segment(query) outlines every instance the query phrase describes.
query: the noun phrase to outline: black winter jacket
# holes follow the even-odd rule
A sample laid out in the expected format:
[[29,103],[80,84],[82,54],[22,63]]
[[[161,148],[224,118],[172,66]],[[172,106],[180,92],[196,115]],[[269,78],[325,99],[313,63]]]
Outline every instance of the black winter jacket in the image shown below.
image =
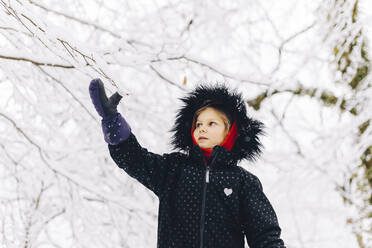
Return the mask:
[[[161,155],[150,152],[139,144],[134,134],[130,135],[128,139],[117,145],[108,145],[111,156],[118,166],[157,195],[159,199],[158,228],[157,248],[244,248],[244,236],[250,248],[285,248],[284,243],[280,236],[281,232],[275,211],[264,193],[259,179],[254,175],[236,164],[243,159],[253,160],[261,151],[258,135],[262,133],[262,123],[247,117],[245,107],[241,95],[229,92],[225,86],[200,86],[187,97],[182,99],[187,104],[179,111],[174,130],[173,145],[183,152],[174,152]],[[229,106],[238,125],[239,135],[231,152],[221,146],[215,146],[208,162],[203,161],[203,152],[198,145],[193,146],[190,133],[192,115],[198,108],[204,104],[205,100],[220,101]]]

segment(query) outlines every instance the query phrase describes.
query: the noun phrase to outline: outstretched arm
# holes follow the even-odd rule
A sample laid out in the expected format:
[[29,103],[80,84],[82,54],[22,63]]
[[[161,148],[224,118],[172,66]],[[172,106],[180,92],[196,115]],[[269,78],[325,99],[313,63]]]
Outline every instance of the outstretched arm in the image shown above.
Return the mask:
[[161,155],[150,152],[139,144],[134,134],[131,133],[127,139],[116,145],[108,145],[111,156],[117,165],[127,173],[127,174],[136,179],[146,187],[155,193],[160,198],[164,189],[171,183],[172,178],[174,178],[177,171],[177,165],[180,165],[176,161],[178,156],[177,153],[167,154]]
[[139,144],[130,127],[126,121],[116,109],[121,97],[117,92],[107,99],[102,81],[98,79],[95,79],[90,82],[89,90],[92,101],[98,113],[102,118],[102,128],[105,140],[108,144],[109,151],[111,156],[117,165],[132,177],[136,179],[146,187],[155,193],[159,197],[168,183],[170,183],[170,178],[174,178],[177,163],[173,163],[180,154],[176,153],[160,155],[148,151]]

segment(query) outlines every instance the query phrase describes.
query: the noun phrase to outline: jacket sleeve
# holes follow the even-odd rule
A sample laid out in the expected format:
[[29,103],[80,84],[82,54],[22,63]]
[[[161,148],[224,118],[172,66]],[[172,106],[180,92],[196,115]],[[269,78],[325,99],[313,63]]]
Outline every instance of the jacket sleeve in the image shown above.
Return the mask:
[[271,204],[265,194],[264,194],[262,185],[257,176],[250,174],[251,175],[246,175],[243,186],[243,197],[242,195],[243,202],[242,207],[243,217],[242,215],[243,223],[243,230],[248,244],[250,248],[285,248],[284,242],[280,237],[281,231],[276,214]]
[[133,133],[131,133],[127,139],[116,145],[108,144],[110,154],[115,163],[129,175],[137,180],[147,188],[154,192],[159,198],[166,184],[166,183],[170,177],[175,174],[177,164],[174,159],[177,153],[165,154],[161,155],[150,152],[139,144]]

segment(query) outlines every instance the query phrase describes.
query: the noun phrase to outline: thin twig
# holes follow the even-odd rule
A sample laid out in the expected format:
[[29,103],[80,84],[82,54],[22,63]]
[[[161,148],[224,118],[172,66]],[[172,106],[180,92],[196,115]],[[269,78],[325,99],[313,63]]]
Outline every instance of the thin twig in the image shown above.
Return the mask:
[[275,72],[279,70],[281,64],[282,56],[282,52],[284,48],[284,46],[292,40],[299,36],[300,35],[306,32],[315,26],[316,22],[314,21],[312,24],[297,32],[290,36],[281,43],[278,49],[278,59],[277,63],[275,67],[271,72],[270,74],[274,74]]
[[[269,84],[255,81],[247,79],[243,79],[237,78],[224,72],[222,72],[214,67],[204,62],[199,61],[195,59],[189,57],[185,55],[181,55],[183,56],[176,57],[172,57],[165,59],[168,60],[180,60],[184,59],[185,60],[193,63],[198,64],[209,69],[210,70],[219,74],[227,78],[229,78],[238,81],[242,83],[248,83],[266,87],[270,86]],[[153,60],[150,61],[152,62],[160,62],[163,60],[157,59]]]
[[167,78],[163,75],[151,65],[150,66],[150,67],[159,77],[167,82],[172,85],[180,89],[181,90],[185,91],[186,90],[174,82]]
[[116,38],[122,38],[121,36],[107,29],[97,25],[97,24],[86,21],[78,18],[71,15],[66,14],[55,10],[53,10],[31,0],[29,0],[30,3],[48,12],[54,13],[54,14],[62,16],[68,19],[70,19],[79,23],[82,24],[94,27],[96,29],[109,34]]
[[65,86],[62,81],[59,80],[47,72],[42,68],[39,65],[38,67],[45,75],[49,77],[56,82],[70,94],[74,100],[78,102],[78,103],[88,114],[91,118],[97,121],[97,119],[92,115],[81,101]]
[[56,64],[52,63],[40,62],[30,59],[22,57],[16,57],[12,56],[0,55],[0,58],[3,59],[13,60],[29,62],[37,66],[45,66],[56,67],[68,69],[72,69],[76,67],[69,65]]

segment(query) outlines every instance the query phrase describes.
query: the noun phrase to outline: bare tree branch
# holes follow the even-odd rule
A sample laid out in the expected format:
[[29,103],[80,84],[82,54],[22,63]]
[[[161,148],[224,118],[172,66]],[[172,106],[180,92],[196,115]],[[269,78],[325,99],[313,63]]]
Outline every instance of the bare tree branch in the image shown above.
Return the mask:
[[[222,72],[222,71],[210,65],[205,62],[198,61],[198,60],[185,55],[177,57],[172,57],[165,59],[168,60],[180,60],[184,59],[184,60],[192,62],[199,65],[203,67],[205,67],[212,71],[225,77],[228,78],[235,80],[242,83],[248,83],[263,86],[269,87],[271,85],[267,83],[258,82],[251,80],[247,79],[243,79],[235,77],[236,76],[231,75],[226,72]],[[163,60],[157,59],[153,59],[155,60],[151,60],[151,62],[160,62]]]
[[316,25],[316,22],[313,22],[313,23],[301,30],[295,33],[283,41],[282,42],[279,47],[278,50],[278,59],[277,64],[270,74],[274,74],[280,68],[282,57],[282,52],[284,48],[284,46],[292,40],[299,36],[300,35],[306,32],[312,28]]
[[92,23],[85,20],[80,19],[71,15],[66,14],[49,8],[39,3],[34,2],[36,1],[29,0],[30,3],[48,12],[50,12],[60,16],[62,16],[68,19],[78,22],[78,23],[86,25],[91,26],[100,31],[107,33],[116,38],[117,38],[121,39],[122,37],[116,33],[103,27],[96,24],[97,23]]
[[74,95],[72,91],[71,91],[65,86],[63,82],[59,80],[44,70],[43,68],[39,67],[38,67],[45,75],[49,77],[57,83],[63,88],[65,89],[68,94],[72,96],[72,98],[87,112],[90,117],[96,121],[98,121],[98,120],[94,115],[90,113],[83,103]]
[[162,79],[172,85],[178,88],[183,91],[185,91],[185,89],[181,87],[181,86],[167,78],[163,75],[157,70],[153,67],[155,66],[150,65],[150,68]]
[[31,144],[36,147],[39,152],[40,157],[47,167],[53,172],[61,176],[66,179],[73,184],[97,196],[105,201],[109,201],[123,207],[128,210],[132,209],[131,208],[124,206],[126,207],[123,206],[123,202],[122,202],[118,199],[113,199],[101,193],[91,189],[90,186],[87,186],[80,182],[76,179],[72,178],[72,176],[65,173],[51,165],[47,160],[46,157],[50,157],[47,154],[44,156],[45,153],[42,148],[27,135],[16,123],[16,122],[6,115],[0,112],[0,116],[1,116],[11,122],[15,129],[25,137],[27,141]]
[[10,56],[4,55],[0,55],[0,58],[3,59],[14,60],[18,61],[22,61],[29,62],[37,66],[44,66],[57,67],[67,69],[71,69],[75,68],[75,67],[71,65],[53,64],[55,63],[39,62],[28,58],[20,57]]

